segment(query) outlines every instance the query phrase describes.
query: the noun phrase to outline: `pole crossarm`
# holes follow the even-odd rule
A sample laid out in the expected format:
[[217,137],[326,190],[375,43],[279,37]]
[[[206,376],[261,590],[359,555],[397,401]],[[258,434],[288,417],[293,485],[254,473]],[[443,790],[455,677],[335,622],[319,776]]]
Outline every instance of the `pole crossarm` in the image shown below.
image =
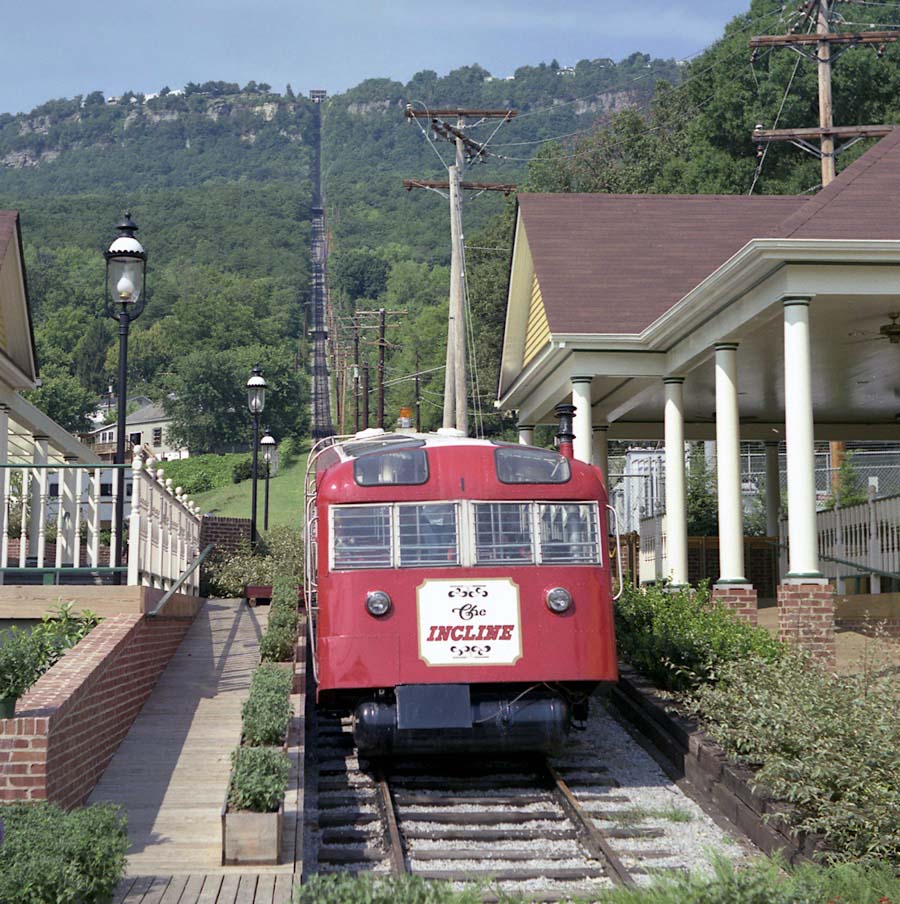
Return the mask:
[[749,48],[756,49],[768,47],[814,45],[823,40],[833,45],[876,45],[881,46],[898,41],[898,34],[894,31],[871,31],[859,33],[843,33],[770,35],[754,36],[749,39]]
[[517,111],[513,109],[478,109],[456,108],[416,109],[407,104],[405,114],[408,119],[419,118],[429,119],[447,117],[466,117],[512,119],[517,115]]
[[873,138],[887,136],[895,127],[891,125],[861,125],[859,126],[842,126],[777,129],[755,129],[752,135],[754,141],[791,141],[815,139],[824,136],[830,136],[840,139],[859,137]]
[[[517,190],[517,185],[508,183],[487,183],[467,181],[461,181],[460,187],[465,190],[482,191],[501,191],[507,196]],[[429,189],[449,189],[449,180],[403,179],[403,187],[408,191],[416,188]]]

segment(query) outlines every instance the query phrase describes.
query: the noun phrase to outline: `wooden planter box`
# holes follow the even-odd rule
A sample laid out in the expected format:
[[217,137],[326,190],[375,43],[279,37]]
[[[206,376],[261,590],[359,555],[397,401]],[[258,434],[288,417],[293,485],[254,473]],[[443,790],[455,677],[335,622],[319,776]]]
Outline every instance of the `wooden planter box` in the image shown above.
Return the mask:
[[270,602],[272,595],[273,589],[271,585],[245,585],[244,592],[244,598],[250,606],[255,606],[261,601]]
[[258,813],[247,811],[228,811],[226,802],[222,809],[222,865],[244,864],[249,865],[274,865],[279,863],[280,857],[284,810],[283,800],[276,813]]

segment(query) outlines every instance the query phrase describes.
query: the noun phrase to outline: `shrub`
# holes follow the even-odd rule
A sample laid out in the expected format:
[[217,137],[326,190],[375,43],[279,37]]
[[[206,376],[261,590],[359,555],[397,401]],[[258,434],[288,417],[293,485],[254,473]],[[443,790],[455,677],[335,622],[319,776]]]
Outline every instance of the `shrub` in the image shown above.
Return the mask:
[[293,625],[269,624],[260,644],[260,654],[263,662],[286,662],[292,659],[297,635],[295,618]]
[[[242,482],[251,478],[253,473],[252,466],[252,461],[249,459],[244,459],[235,463],[232,468],[231,477],[232,482],[236,484]],[[258,465],[260,471],[264,473],[262,467]]]
[[[886,863],[870,868],[844,864],[823,869],[808,866],[786,871],[778,861],[762,860],[739,869],[724,860],[716,860],[713,876],[673,875],[658,878],[651,887],[622,887],[600,892],[595,899],[602,904],[840,904],[888,904],[900,902],[900,881]],[[457,891],[450,883],[427,880],[415,875],[389,876],[354,875],[346,873],[314,876],[295,890],[295,904],[474,904],[483,900],[486,889],[502,904],[516,904],[531,898],[491,887],[472,886]]]
[[242,545],[236,553],[214,552],[209,558],[204,569],[204,590],[207,597],[232,598],[241,596],[247,584],[273,585],[276,575],[283,574],[292,577],[295,586],[301,582],[303,571],[303,547],[299,532],[289,527],[278,527],[271,530],[261,539],[254,554],[248,541]]
[[250,746],[273,745],[281,745],[286,734],[291,715],[290,696],[293,675],[287,670],[271,664],[263,664],[254,672],[251,682],[249,694],[242,711],[242,729],[244,742]]
[[900,860],[900,691],[891,673],[874,678],[867,674],[845,677],[832,676],[802,655],[792,654],[773,661],[749,659],[720,666],[717,683],[698,688],[687,706],[731,756],[759,768],[756,780],[795,808],[790,822],[798,831],[823,835],[828,848],[827,859],[887,859]]
[[627,587],[616,605],[615,619],[618,646],[622,655],[640,672],[666,689],[685,690],[714,679],[722,664],[739,659],[755,658],[770,661],[782,656],[785,648],[764,629],[751,626],[741,621],[723,605],[711,600],[708,586],[702,585],[695,590],[689,588],[674,590],[658,586],[643,588]]
[[87,609],[79,618],[72,615],[73,603],[60,604],[53,614],[45,615],[41,622],[28,632],[12,627],[0,644],[0,696],[21,696],[71,648],[92,630],[99,622],[99,618]]
[[163,468],[166,477],[172,479],[175,486],[181,486],[186,494],[193,495],[226,486],[231,482],[235,463],[246,459],[245,454],[203,454],[184,459],[160,462],[159,467]]
[[109,804],[97,804],[66,813],[54,804],[43,802],[0,805],[0,818],[4,825],[4,839],[0,849],[0,904],[90,904],[109,900],[125,869],[125,855],[128,848],[127,820],[117,807]]
[[290,764],[287,756],[280,748],[268,747],[239,747],[232,754],[232,769],[228,800],[229,807],[234,810],[248,810],[256,812],[275,812],[279,808],[288,784]]

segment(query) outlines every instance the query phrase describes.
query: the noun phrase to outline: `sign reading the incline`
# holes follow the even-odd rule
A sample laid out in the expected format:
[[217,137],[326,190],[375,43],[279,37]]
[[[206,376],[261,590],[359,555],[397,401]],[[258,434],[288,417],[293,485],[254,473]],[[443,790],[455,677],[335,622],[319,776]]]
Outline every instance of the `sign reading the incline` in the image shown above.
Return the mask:
[[522,656],[522,649],[518,586],[507,578],[474,581],[426,580],[417,590],[419,657],[429,666],[476,665],[512,665]]

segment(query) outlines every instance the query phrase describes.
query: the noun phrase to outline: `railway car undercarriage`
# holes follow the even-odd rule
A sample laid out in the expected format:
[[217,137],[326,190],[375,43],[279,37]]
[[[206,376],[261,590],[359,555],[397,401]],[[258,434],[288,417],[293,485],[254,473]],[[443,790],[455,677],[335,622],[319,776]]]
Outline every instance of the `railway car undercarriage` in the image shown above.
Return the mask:
[[586,720],[588,696],[595,685],[587,684],[571,687],[457,684],[410,684],[379,692],[371,698],[360,701],[353,708],[353,735],[360,752],[372,756],[389,756],[395,754],[442,754],[462,752],[518,753],[527,752],[555,753],[563,749],[571,727]]

